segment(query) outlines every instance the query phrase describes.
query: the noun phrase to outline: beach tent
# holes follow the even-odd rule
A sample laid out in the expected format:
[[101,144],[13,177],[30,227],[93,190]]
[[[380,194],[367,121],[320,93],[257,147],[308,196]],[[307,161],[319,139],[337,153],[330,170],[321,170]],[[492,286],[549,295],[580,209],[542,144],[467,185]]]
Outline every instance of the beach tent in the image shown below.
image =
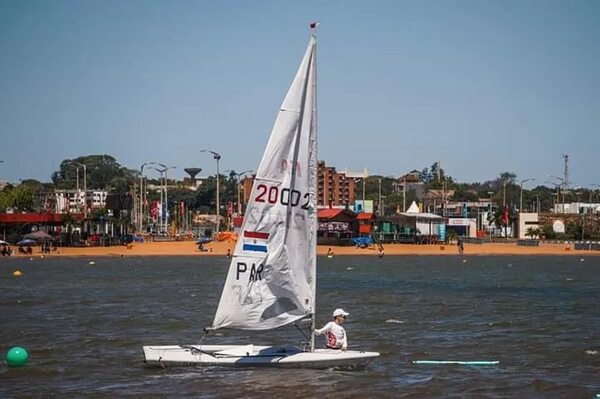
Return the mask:
[[54,238],[47,233],[43,231],[39,230],[38,231],[24,235],[23,239],[40,240],[51,240]]
[[433,213],[421,212],[415,201],[413,201],[407,211],[399,214],[412,220],[415,228],[423,235],[438,235],[438,230],[437,225],[442,222],[442,217]]

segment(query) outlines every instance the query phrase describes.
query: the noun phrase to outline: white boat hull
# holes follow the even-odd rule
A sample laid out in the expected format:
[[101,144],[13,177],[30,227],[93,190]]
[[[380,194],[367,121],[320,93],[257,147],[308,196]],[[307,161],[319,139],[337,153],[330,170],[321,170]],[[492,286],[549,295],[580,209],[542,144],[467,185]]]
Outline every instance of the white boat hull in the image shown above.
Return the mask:
[[313,352],[306,352],[295,347],[240,345],[171,345],[169,346],[143,346],[145,363],[150,366],[167,367],[172,366],[219,366],[234,367],[263,366],[283,368],[313,368],[317,369],[338,368],[351,369],[364,367],[372,360],[380,355],[378,352],[346,351],[327,349],[317,349]]

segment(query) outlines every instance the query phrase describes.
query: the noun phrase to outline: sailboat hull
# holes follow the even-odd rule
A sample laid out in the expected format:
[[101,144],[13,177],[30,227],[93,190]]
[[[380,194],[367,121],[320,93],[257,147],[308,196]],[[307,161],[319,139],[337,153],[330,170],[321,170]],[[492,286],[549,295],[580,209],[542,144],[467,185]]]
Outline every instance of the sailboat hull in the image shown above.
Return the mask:
[[171,345],[169,346],[144,346],[145,363],[149,366],[167,367],[182,366],[197,366],[256,367],[261,366],[283,368],[305,368],[320,369],[337,368],[350,369],[363,368],[372,360],[380,355],[376,352],[346,351],[327,349],[318,349],[313,352],[306,352],[296,347],[239,345]]

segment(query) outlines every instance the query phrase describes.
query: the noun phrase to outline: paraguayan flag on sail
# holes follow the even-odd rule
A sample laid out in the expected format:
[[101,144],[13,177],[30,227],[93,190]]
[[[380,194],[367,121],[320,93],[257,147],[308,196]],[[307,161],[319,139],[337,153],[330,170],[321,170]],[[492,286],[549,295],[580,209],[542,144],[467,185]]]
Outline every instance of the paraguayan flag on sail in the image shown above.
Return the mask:
[[267,252],[267,244],[269,236],[269,233],[250,231],[243,231],[243,246],[242,248],[244,251]]

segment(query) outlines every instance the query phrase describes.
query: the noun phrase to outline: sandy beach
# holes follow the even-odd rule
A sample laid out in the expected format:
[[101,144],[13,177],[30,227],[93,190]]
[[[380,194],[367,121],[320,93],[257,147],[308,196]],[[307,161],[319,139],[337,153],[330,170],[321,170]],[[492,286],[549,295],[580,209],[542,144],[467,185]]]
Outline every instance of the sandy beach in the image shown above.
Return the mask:
[[[188,256],[192,255],[203,256],[225,256],[228,250],[234,251],[235,242],[212,242],[206,245],[207,252],[200,252],[197,245],[191,241],[178,241],[176,242],[155,242],[135,243],[129,246],[91,247],[68,247],[62,248],[49,254],[41,254],[39,247],[33,247],[33,255],[18,254],[14,251],[13,256],[25,257],[38,256],[81,256],[85,257],[110,256]],[[464,256],[487,255],[600,255],[600,251],[575,251],[572,244],[542,244],[538,247],[518,246],[514,243],[502,244],[464,244]],[[421,245],[399,244],[385,244],[385,255],[458,255],[457,245]],[[326,255],[330,247],[335,255],[367,255],[378,256],[378,251],[374,248],[363,249],[350,246],[318,246],[318,255]]]

